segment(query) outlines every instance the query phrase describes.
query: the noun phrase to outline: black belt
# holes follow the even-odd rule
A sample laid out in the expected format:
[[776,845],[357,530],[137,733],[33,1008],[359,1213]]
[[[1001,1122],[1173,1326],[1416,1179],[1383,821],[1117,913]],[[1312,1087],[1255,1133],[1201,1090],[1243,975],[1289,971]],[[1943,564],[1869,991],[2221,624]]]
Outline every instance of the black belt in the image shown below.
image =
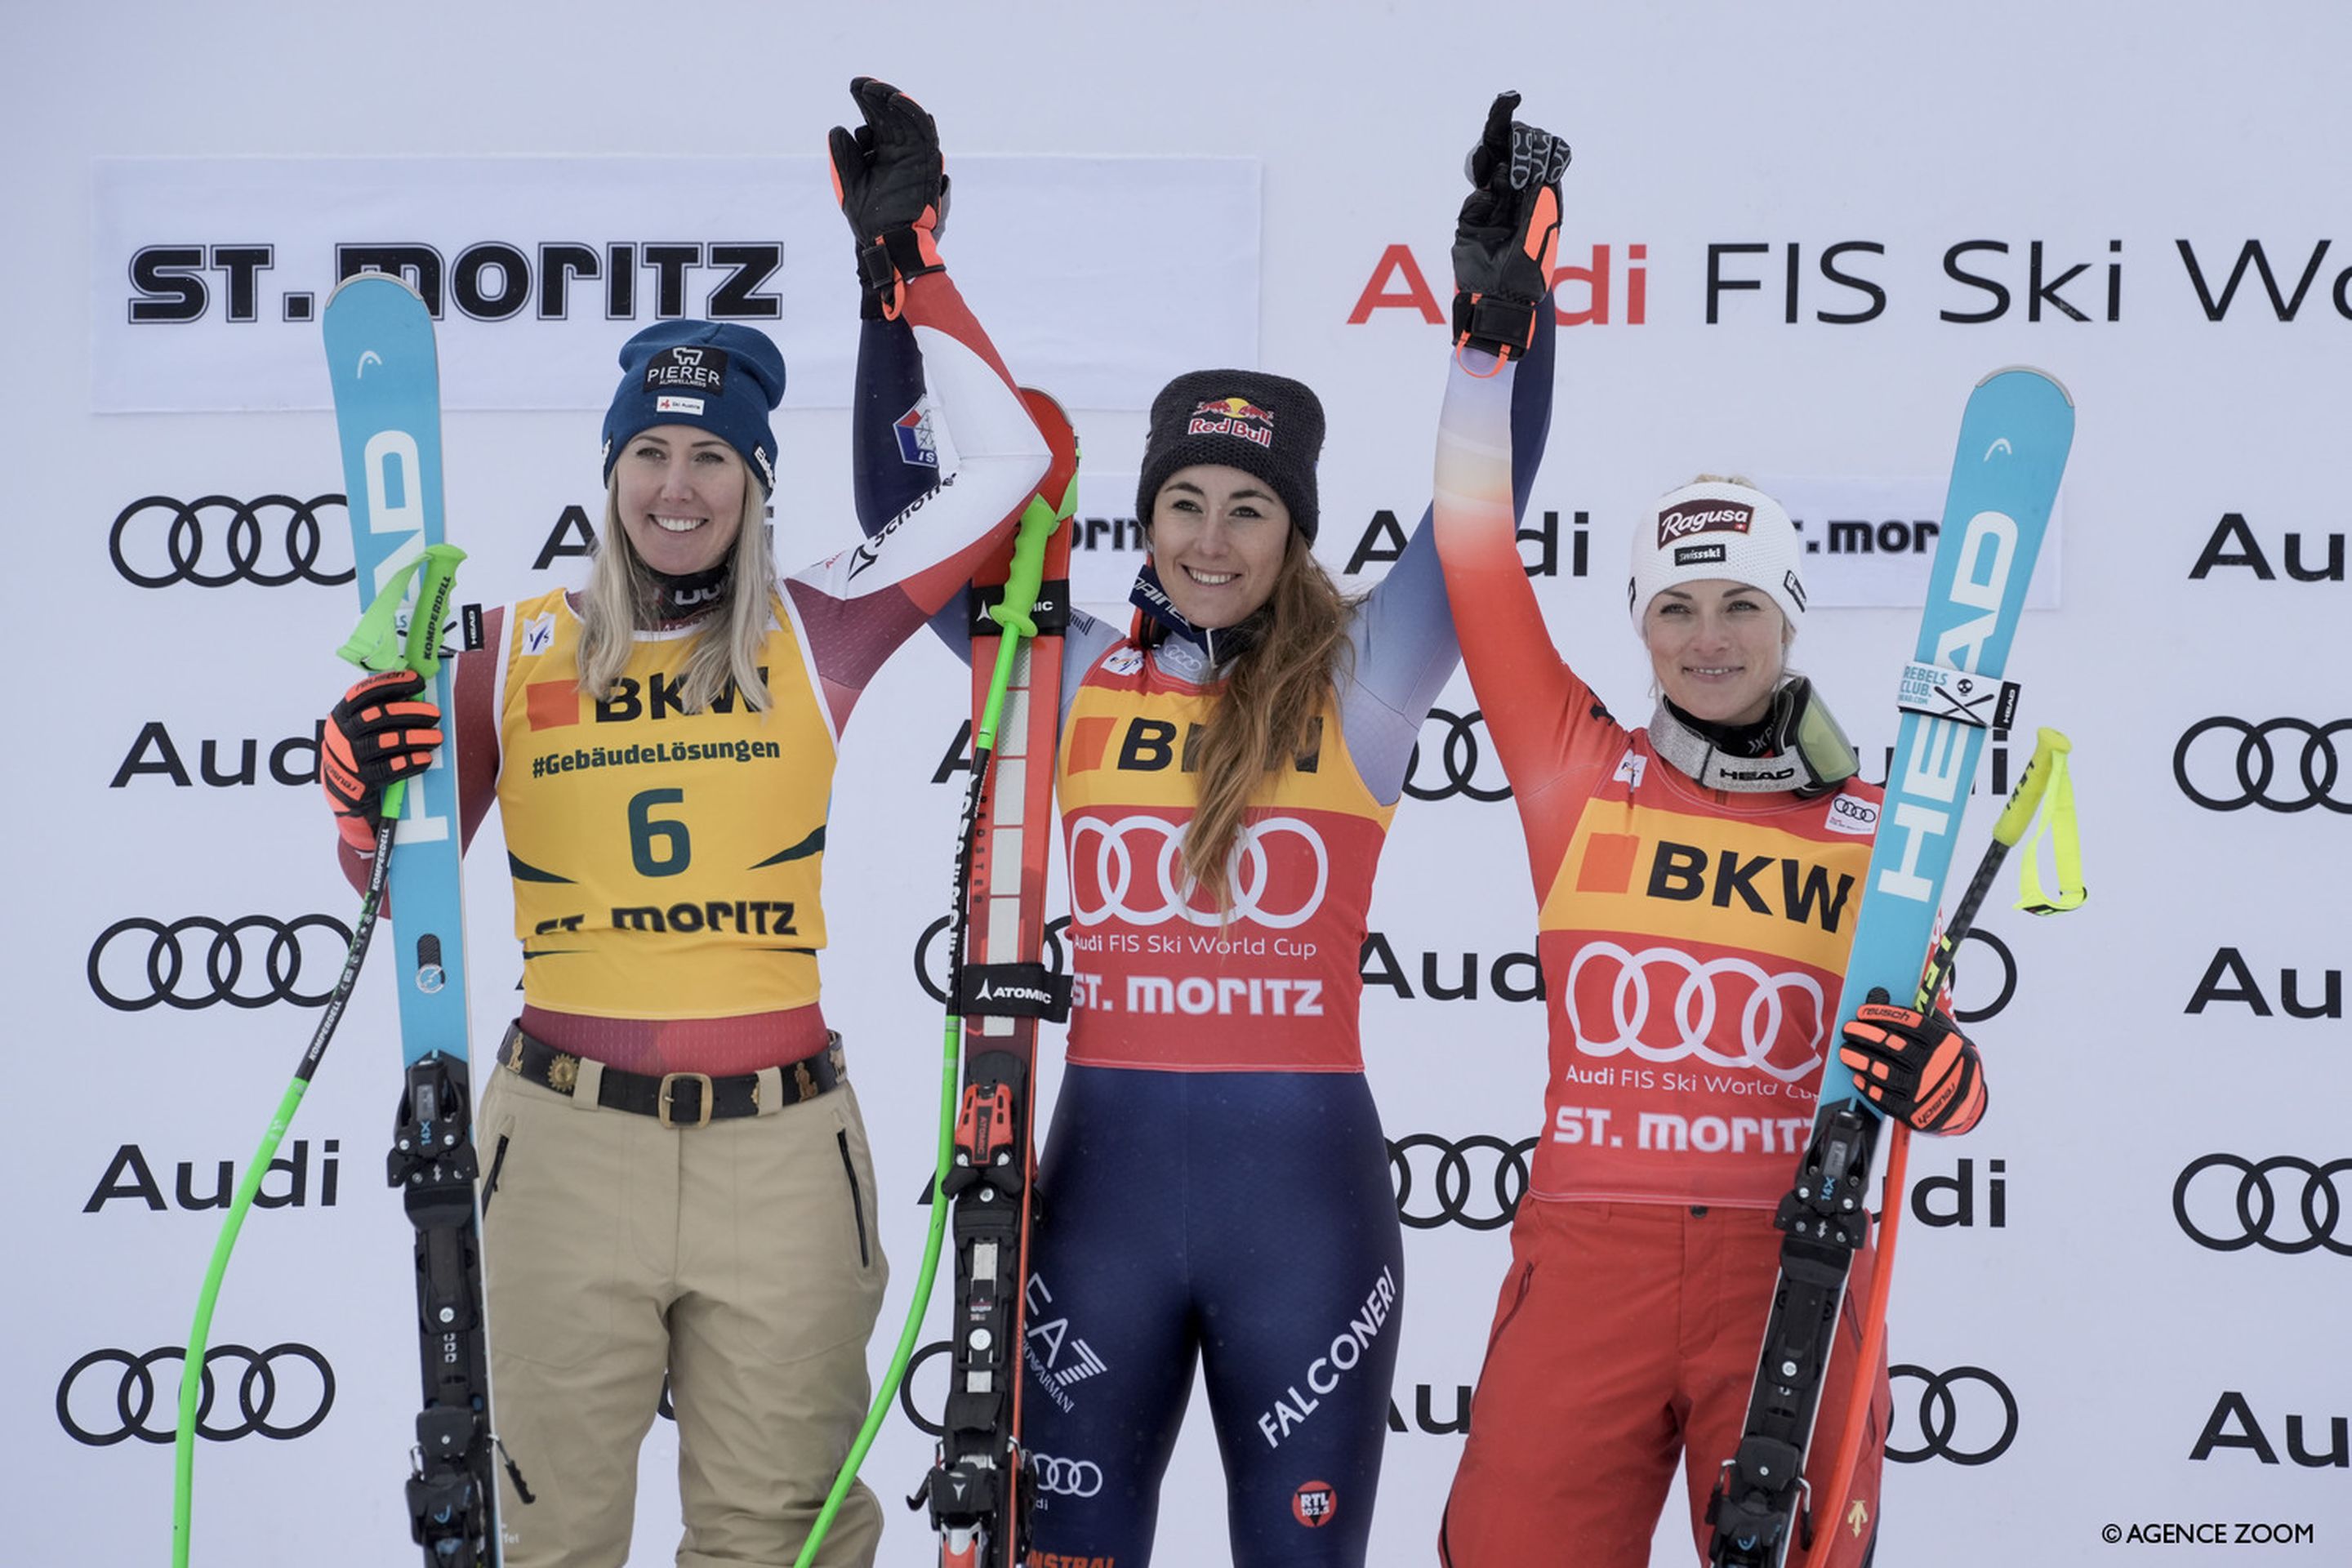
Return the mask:
[[[762,1073],[717,1078],[695,1071],[646,1076],[604,1066],[595,1101],[601,1108],[655,1117],[665,1126],[692,1128],[718,1120],[758,1115],[764,1108],[761,1102]],[[531,1037],[514,1023],[499,1049],[498,1063],[507,1070],[567,1097],[575,1094],[582,1059]],[[847,1081],[840,1036],[830,1032],[825,1050],[775,1069],[782,1088],[776,1110],[816,1098]]]

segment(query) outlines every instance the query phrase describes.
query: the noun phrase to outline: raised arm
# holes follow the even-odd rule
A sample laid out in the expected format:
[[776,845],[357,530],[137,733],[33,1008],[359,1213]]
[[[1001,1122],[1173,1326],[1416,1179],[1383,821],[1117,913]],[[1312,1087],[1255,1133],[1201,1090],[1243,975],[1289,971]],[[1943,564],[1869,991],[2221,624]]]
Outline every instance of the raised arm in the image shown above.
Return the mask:
[[[879,662],[924,620],[958,598],[976,566],[1000,543],[1048,468],[1049,447],[993,347],[943,268],[935,240],[948,185],[931,118],[909,98],[883,83],[860,78],[851,87],[866,122],[854,132],[836,126],[829,140],[836,188],[859,245],[860,270],[884,328],[903,328],[916,359],[911,382],[929,390],[937,484],[891,487],[902,504],[868,526],[866,542],[789,577],[785,584],[838,728]],[[860,506],[868,500],[864,460],[860,460]]]
[[[1362,605],[1356,632],[1358,680],[1349,702],[1379,706],[1394,717],[1384,723],[1370,713],[1346,712],[1346,731],[1359,749],[1357,767],[1382,801],[1394,800],[1422,721],[1462,658],[1433,528],[1433,506],[1425,512],[1399,559]],[[1536,314],[1531,342],[1524,355],[1502,363],[1496,376],[1508,410],[1504,433],[1507,445],[1514,542],[1547,444],[1551,410],[1557,324],[1550,310]],[[1403,724],[1402,749],[1382,746],[1385,734],[1398,721]],[[1450,373],[1456,379],[1468,374],[1457,362]],[[1485,365],[1494,366],[1494,355],[1482,355]]]
[[1550,384],[1552,310],[1549,285],[1559,226],[1559,182],[1570,158],[1565,142],[1510,120],[1517,95],[1498,97],[1472,163],[1473,194],[1464,205],[1454,247],[1456,353],[1440,425],[1434,468],[1432,529],[1474,693],[1520,806],[1533,875],[1539,890],[1557,869],[1575,825],[1572,814],[1552,804],[1583,798],[1581,771],[1601,764],[1591,741],[1604,710],[1555,650],[1517,548],[1517,449],[1530,405],[1518,395],[1518,384],[1533,377]]
[[[869,539],[936,487],[940,475],[940,457],[923,376],[922,360],[910,322],[885,318],[869,297],[860,332],[852,415],[854,500],[860,530]],[[961,660],[970,661],[969,595],[958,592],[929,619],[931,630]]]

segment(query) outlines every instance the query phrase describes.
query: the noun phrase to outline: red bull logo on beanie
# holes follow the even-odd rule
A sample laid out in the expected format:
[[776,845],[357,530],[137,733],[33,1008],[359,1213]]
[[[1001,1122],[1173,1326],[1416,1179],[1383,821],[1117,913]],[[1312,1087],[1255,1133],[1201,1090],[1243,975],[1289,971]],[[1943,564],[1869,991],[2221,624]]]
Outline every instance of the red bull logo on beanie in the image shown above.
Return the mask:
[[1187,422],[1186,436],[1227,435],[1238,437],[1262,447],[1271,447],[1274,414],[1240,396],[1207,399],[1197,403]]
[[1680,503],[1659,514],[1657,547],[1662,550],[1680,540],[1702,533],[1719,532],[1748,533],[1754,518],[1754,507],[1744,503],[1713,499],[1699,499]]

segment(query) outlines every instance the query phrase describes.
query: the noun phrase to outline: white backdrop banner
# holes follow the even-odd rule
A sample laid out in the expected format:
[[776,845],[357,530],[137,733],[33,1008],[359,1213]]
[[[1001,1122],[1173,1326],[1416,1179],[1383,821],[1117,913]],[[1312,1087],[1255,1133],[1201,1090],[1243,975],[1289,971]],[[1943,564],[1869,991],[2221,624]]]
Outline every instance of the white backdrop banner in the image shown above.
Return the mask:
[[[1967,1139],[1916,1143],[1890,1330],[1895,1398],[1878,1562],[1890,1567],[2352,1563],[2352,1361],[2341,1350],[2352,1222],[2351,955],[2352,688],[2335,652],[2352,604],[2341,481],[2352,240],[2342,193],[2352,14],[2292,0],[2243,23],[2209,7],[1994,1],[1937,15],[1856,4],[1580,7],[1528,29],[1431,0],[1185,13],[1030,1],[890,12],[719,0],[670,18],[609,3],[402,13],[224,0],[203,7],[34,7],[0,58],[0,136],[13,151],[6,246],[19,678],[0,773],[10,1058],[20,1111],[0,1404],[9,1421],[7,1563],[155,1563],[167,1550],[176,1359],[226,1193],[310,1032],[355,910],[314,777],[320,718],[352,678],[331,653],[358,613],[315,311],[341,272],[373,261],[435,280],[447,398],[446,478],[461,601],[497,605],[579,580],[601,508],[595,436],[623,339],[664,313],[729,313],[774,333],[792,369],[774,527],[791,565],[854,542],[845,405],[858,331],[850,245],[816,152],[860,70],[900,81],[938,114],[956,184],[944,255],[1016,374],[1070,407],[1086,449],[1075,597],[1124,618],[1145,405],[1169,374],[1228,363],[1302,377],[1327,404],[1320,558],[1360,588],[1385,572],[1428,500],[1463,155],[1503,74],[1570,140],[1556,410],[1520,546],[1559,647],[1626,721],[1647,716],[1650,671],[1624,613],[1626,541],[1644,504],[1701,471],[1755,475],[1804,520],[1817,600],[1796,649],[1877,777],[1967,390],[2003,364],[2049,369],[2079,405],[2063,521],[2015,644],[2019,729],[1992,737],[1963,864],[2045,722],[2072,734],[2092,899],[2063,921],[1993,910],[1962,952],[1957,998],[1986,1059],[1991,1110]],[[1361,1032],[1407,1234],[1374,1568],[1426,1568],[1469,1414],[1546,1086],[1533,896],[1516,812],[1467,683],[1456,679],[1425,722],[1370,910]],[[265,1187],[221,1299],[195,1508],[195,1563],[414,1565],[401,1497],[418,1394],[408,1226],[381,1177],[397,1082],[393,996],[370,971]],[[845,738],[828,836],[824,990],[872,1131],[895,1326],[915,1277],[937,1105],[939,927],[961,784],[966,673],[919,636],[869,686]],[[516,1005],[510,890],[495,816],[467,856],[475,1042],[484,1054]],[[1163,1489],[1157,1562],[1226,1562],[1222,1464],[1198,1394]],[[635,1561],[669,1562],[678,1544],[675,1426],[656,1418],[642,1455]],[[885,1499],[914,1488],[931,1444],[894,1413],[866,1468]],[[1695,1560],[1681,1487],[1664,1501],[1653,1563]],[[890,1509],[882,1563],[935,1560],[919,1520]],[[935,1414],[945,1376],[930,1358],[909,1399]]]
[[[90,294],[93,410],[103,413],[329,407],[316,316],[337,282],[364,269],[397,273],[420,290],[438,322],[445,406],[453,410],[603,408],[620,342],[645,323],[684,316],[752,323],[775,337],[788,364],[787,407],[846,406],[856,340],[835,329],[856,298],[847,237],[823,157],[761,158],[108,159],[94,164]],[[950,175],[950,251],[976,258],[959,272],[1005,321],[999,350],[1078,407],[1136,407],[1153,384],[1134,369],[1256,356],[1260,170],[1246,159],[1154,159],[1141,179],[1134,159],[957,157]],[[1062,246],[1051,269],[1020,265],[1040,237],[1057,236],[1078,216],[1110,233],[1161,236],[1150,247]],[[1192,300],[1182,318],[1115,307],[1136,291]]]

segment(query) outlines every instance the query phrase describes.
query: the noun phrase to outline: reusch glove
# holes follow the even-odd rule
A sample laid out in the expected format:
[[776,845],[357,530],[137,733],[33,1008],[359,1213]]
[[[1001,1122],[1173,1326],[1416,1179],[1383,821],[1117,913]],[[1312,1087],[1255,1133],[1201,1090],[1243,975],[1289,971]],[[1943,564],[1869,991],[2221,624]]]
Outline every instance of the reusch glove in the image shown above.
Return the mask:
[[1886,989],[1874,987],[1854,1020],[1845,1026],[1838,1056],[1868,1098],[1886,1113],[1922,1132],[1942,1134],[1965,1132],[1980,1120],[1987,1100],[1979,1050],[1943,1016],[1890,1005]]
[[1559,235],[1559,183],[1571,157],[1566,141],[1511,118],[1521,98],[1508,90],[1494,100],[1481,140],[1467,157],[1466,172],[1475,188],[1460,210],[1453,255],[1456,288],[1453,321],[1456,349],[1472,344],[1506,358],[1527,351],[1533,342],[1537,311],[1548,303]]
[[933,119],[918,102],[884,81],[859,76],[849,89],[866,121],[854,132],[836,125],[827,134],[835,195],[858,243],[858,265],[868,310],[895,321],[902,306],[905,280],[944,268],[935,246],[948,210],[949,186]]
[[440,710],[430,700],[414,700],[425,685],[423,675],[405,669],[371,675],[353,685],[331,712],[320,747],[320,778],[342,838],[362,856],[374,854],[385,785],[424,772],[443,740]]

